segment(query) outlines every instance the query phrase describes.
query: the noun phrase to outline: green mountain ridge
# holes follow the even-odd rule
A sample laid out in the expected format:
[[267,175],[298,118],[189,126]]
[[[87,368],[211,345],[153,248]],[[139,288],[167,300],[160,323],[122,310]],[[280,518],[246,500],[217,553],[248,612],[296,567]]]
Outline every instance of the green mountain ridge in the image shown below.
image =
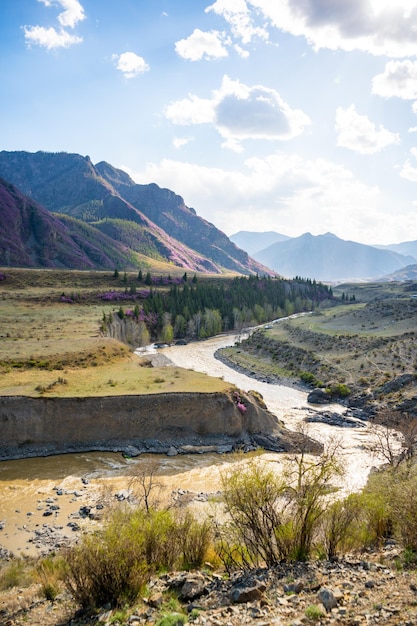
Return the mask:
[[[13,152],[1,151],[0,156],[0,176],[14,185],[25,195],[30,197],[52,213],[68,216],[87,224],[111,239],[119,250],[124,249],[125,259],[119,266],[128,269],[137,268],[141,263],[134,257],[137,253],[159,259],[194,271],[220,273],[226,270],[242,274],[271,273],[268,269],[253,259],[229,240],[227,236],[211,224],[196,214],[195,210],[187,207],[181,197],[167,189],[162,189],[155,184],[138,185],[124,172],[105,162],[94,165],[89,158],[77,154],[17,151]],[[65,221],[65,225],[78,232],[83,229],[74,222]],[[98,267],[110,267],[106,259],[106,264]],[[132,222],[139,227],[134,229]]]

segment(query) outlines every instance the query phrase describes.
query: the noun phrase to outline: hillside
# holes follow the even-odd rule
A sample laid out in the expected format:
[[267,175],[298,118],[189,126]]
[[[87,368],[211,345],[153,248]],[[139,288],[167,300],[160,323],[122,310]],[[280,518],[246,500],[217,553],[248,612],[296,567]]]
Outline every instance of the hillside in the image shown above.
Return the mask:
[[[52,212],[60,213],[90,224],[112,237],[117,235],[117,244],[125,246],[126,260],[119,266],[127,269],[138,267],[138,263],[130,253],[131,250],[167,261],[181,267],[196,271],[217,273],[227,270],[245,274],[268,273],[267,268],[250,258],[246,252],[237,248],[224,234],[185,205],[183,199],[168,189],[161,189],[156,184],[136,185],[128,175],[104,162],[94,166],[89,157],[76,154],[17,151],[13,152],[1,151],[0,156],[0,176],[19,188],[21,192]],[[103,220],[120,220],[116,225],[103,224]],[[133,222],[141,228],[135,230],[129,225]],[[130,224],[121,225],[121,220]]]
[[413,257],[405,256],[390,250],[384,250],[351,241],[345,241],[330,233],[314,236],[306,232],[302,236],[275,243],[254,255],[257,260],[284,276],[290,277],[299,276],[313,278],[324,281],[366,280],[375,279],[391,273],[415,262]]
[[125,262],[126,252],[123,247],[86,224],[78,223],[75,220],[64,222],[53,215],[37,203],[25,196],[15,187],[0,178],[0,265],[5,266],[36,267],[70,267],[80,269],[89,269],[105,267],[110,268]]
[[413,263],[415,264],[405,266],[398,270],[392,273],[380,278],[380,282],[395,281],[401,282],[416,281],[417,279],[417,264]]

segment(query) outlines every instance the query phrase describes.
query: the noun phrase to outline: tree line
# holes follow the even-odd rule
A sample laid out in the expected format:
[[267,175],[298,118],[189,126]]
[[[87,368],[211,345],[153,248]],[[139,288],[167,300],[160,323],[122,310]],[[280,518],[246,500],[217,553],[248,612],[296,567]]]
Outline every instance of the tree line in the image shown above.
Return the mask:
[[123,325],[124,340],[137,345],[144,345],[148,340],[169,343],[176,339],[203,339],[224,332],[233,331],[240,332],[243,328],[257,325],[299,312],[314,310],[321,302],[333,299],[332,289],[328,286],[309,279],[300,279],[290,280],[279,278],[255,276],[239,277],[229,280],[225,279],[214,284],[207,281],[186,281],[163,288],[150,285],[149,290],[140,294],[140,299],[135,299],[133,308],[127,308],[121,305],[116,314],[103,314],[102,331],[116,336]]

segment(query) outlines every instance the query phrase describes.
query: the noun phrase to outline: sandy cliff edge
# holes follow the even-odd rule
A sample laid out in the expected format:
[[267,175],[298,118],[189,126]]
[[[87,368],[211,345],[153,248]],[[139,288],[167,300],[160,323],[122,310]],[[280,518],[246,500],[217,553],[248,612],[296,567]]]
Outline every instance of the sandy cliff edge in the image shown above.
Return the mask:
[[[252,449],[259,447],[276,451],[294,450],[299,442],[299,436],[287,430],[272,413],[267,410],[255,396],[239,392],[246,411],[238,410],[235,390],[219,393],[170,393],[146,395],[73,398],[6,396],[0,397],[0,460],[85,451],[101,450],[120,451],[134,455],[143,452],[166,452],[174,447],[179,453],[213,451],[226,452],[235,449]],[[318,443],[309,440],[309,446],[312,452],[320,452]]]

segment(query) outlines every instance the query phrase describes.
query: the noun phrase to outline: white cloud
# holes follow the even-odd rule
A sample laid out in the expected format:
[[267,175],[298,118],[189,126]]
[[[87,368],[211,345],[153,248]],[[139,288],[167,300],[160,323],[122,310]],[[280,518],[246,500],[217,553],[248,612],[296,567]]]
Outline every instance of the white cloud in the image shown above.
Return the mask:
[[283,99],[277,91],[260,85],[252,87],[224,76],[220,90],[213,91],[211,99],[201,99],[192,94],[187,98],[170,104],[165,111],[166,118],[175,124],[187,125],[196,124],[212,124],[225,141],[224,146],[237,150],[241,150],[240,142],[249,139],[284,140],[290,139],[301,134],[310,121],[307,115],[299,109],[292,109]]
[[180,149],[182,147],[186,145],[192,141],[192,138],[183,138],[175,137],[173,140],[173,144],[176,149]]
[[233,46],[235,47],[234,48],[238,54],[241,58],[248,58],[249,56],[249,52],[237,44]]
[[82,42],[82,38],[70,34],[66,31],[62,29],[58,32],[54,27],[46,28],[39,26],[24,26],[25,39],[29,45],[38,45],[49,50],[57,48],[67,48],[75,44]]
[[73,28],[77,23],[85,19],[84,9],[78,0],[37,0],[43,3],[47,7],[60,6],[65,10],[58,15],[58,20],[61,26]]
[[400,176],[405,179],[412,182],[417,182],[417,148],[411,148],[410,151],[411,158],[408,158],[403,165],[400,172]]
[[178,55],[185,59],[193,61],[197,61],[204,58],[209,60],[213,59],[217,59],[228,56],[228,52],[224,44],[229,45],[224,35],[214,30],[208,32],[204,32],[197,28],[188,38],[176,42],[175,49]]
[[401,61],[391,61],[386,64],[384,73],[374,76],[372,83],[372,93],[386,98],[397,97],[407,100],[412,100],[417,99],[417,63],[410,60],[405,60]]
[[167,119],[177,125],[185,125],[183,126],[198,124],[214,123],[215,119],[215,114],[213,104],[211,100],[199,98],[191,93],[188,98],[173,102],[166,107],[164,112]]
[[126,52],[119,55],[113,55],[113,59],[116,63],[116,68],[121,71],[124,77],[128,79],[134,78],[138,75],[143,73],[149,69],[148,65],[143,58],[139,56],[132,52]]
[[37,45],[47,48],[48,50],[58,48],[67,48],[71,46],[82,42],[82,38],[78,36],[70,34],[65,28],[73,28],[86,17],[82,5],[76,0],[37,0],[47,7],[57,6],[64,9],[57,17],[60,26],[59,30],[53,27],[48,28],[41,26],[24,26],[23,28],[26,42],[30,45]]
[[336,119],[335,128],[338,134],[337,145],[364,154],[373,154],[382,150],[386,147],[393,144],[398,144],[400,140],[398,133],[393,133],[381,126],[377,129],[374,123],[369,120],[366,116],[358,114],[353,103],[348,109],[338,108],[336,112]]
[[[251,42],[253,38],[258,37],[264,40],[268,40],[268,33],[264,25],[260,26],[254,26],[255,16],[250,10],[245,0],[216,0],[213,4],[206,8],[205,12],[213,12],[223,17],[230,25],[233,36],[238,39],[244,44]],[[272,0],[273,2],[278,0]]]
[[[343,238],[350,238],[357,241],[374,241],[376,224],[382,222],[386,229],[386,243],[392,241],[398,228],[398,214],[381,216],[382,195],[379,188],[366,185],[355,177],[348,169],[322,159],[308,160],[299,156],[277,152],[265,158],[253,158],[246,160],[243,170],[230,170],[165,159],[159,163],[149,163],[144,171],[131,174],[138,183],[156,182],[159,186],[177,190],[184,198],[187,205],[195,208],[197,213],[227,233],[232,234],[230,228],[250,230],[274,230],[293,236],[309,231],[315,234],[330,231]],[[383,239],[380,229],[378,234]]]
[[231,26],[236,37],[239,33],[246,44],[254,35],[252,24],[254,19],[261,14],[265,20],[278,29],[296,36],[303,36],[317,50],[321,48],[340,49],[348,51],[359,50],[376,55],[384,55],[401,58],[417,55],[417,40],[415,34],[415,25],[417,17],[417,0],[371,0],[338,0],[333,2],[325,0],[218,0],[206,10],[214,10],[223,16]]

